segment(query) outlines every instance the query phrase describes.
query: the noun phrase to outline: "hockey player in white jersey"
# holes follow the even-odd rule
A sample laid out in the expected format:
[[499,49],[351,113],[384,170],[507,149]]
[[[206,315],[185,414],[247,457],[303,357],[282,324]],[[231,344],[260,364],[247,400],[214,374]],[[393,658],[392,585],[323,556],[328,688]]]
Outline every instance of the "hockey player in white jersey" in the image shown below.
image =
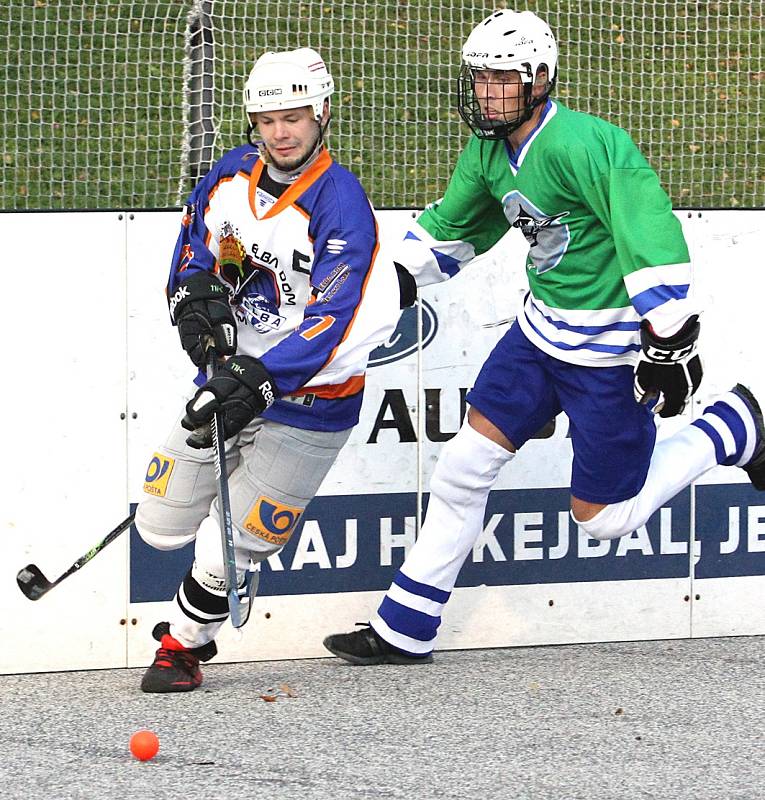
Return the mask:
[[[201,683],[200,663],[216,654],[215,635],[228,616],[210,427],[214,410],[222,414],[227,454],[238,581],[243,583],[249,568],[284,547],[359,418],[368,354],[391,335],[399,315],[399,282],[392,262],[382,250],[373,211],[357,178],[332,160],[325,145],[334,82],[318,52],[305,48],[260,56],[243,90],[249,142],[225,154],[196,186],[186,206],[167,288],[170,312],[188,356],[200,370],[196,390],[163,446],[152,457],[135,523],[144,541],[161,550],[177,549],[195,540],[195,557],[176,594],[169,619],[153,629],[160,646],[141,684],[145,692],[190,691]],[[226,362],[208,382],[205,376],[205,344],[211,342]]]
[[702,367],[697,349],[699,314],[690,291],[692,271],[684,235],[658,178],[625,131],[591,115],[574,112],[551,98],[557,75],[557,46],[550,27],[533,13],[500,10],[475,27],[463,47],[457,109],[473,133],[459,159],[443,199],[426,209],[395,254],[420,284],[449,279],[494,244],[514,225],[528,240],[527,274],[530,288],[521,314],[488,357],[467,397],[471,409],[458,434],[443,447],[431,481],[427,515],[419,535],[368,627],[324,639],[329,651],[355,664],[418,663],[431,660],[442,615],[464,562],[483,528],[487,499],[500,471],[546,421],[564,410],[569,418],[572,443],[571,512],[574,522],[595,539],[617,538],[640,528],[657,508],[717,464],[743,467],[756,489],[765,490],[765,424],[753,393],[739,383],[704,410],[696,420],[656,445],[655,414],[668,418],[681,413],[702,380]]

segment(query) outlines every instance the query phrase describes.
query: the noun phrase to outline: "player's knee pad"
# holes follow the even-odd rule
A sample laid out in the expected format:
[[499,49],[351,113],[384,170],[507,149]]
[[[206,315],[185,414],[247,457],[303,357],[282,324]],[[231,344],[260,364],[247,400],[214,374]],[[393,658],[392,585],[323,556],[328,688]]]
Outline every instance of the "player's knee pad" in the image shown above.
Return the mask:
[[160,501],[150,498],[140,503],[136,511],[135,525],[142,539],[149,545],[160,550],[171,550],[180,548],[194,540],[197,530],[197,524],[179,528],[174,526],[178,523],[173,509]]
[[237,546],[244,548],[249,552],[251,560],[256,563],[264,560],[280,551],[290,539],[307,505],[310,500],[294,500],[290,503],[284,503],[267,496],[258,495],[239,516],[236,528]]
[[514,457],[513,453],[474,430],[466,421],[456,435],[446,443],[440,454],[430,485],[431,494],[452,498],[456,503],[467,503],[476,492],[480,493],[489,490],[496,480],[502,466]]
[[216,494],[216,485],[212,460],[184,446],[187,433],[177,420],[164,447],[153,454],[148,466],[143,487],[143,498],[136,511],[136,526],[143,539],[150,545],[161,550],[169,550],[181,547],[193,540],[201,522],[210,512],[210,505]]
[[253,561],[261,561],[276,553],[285,546],[293,534],[307,506],[313,498],[349,435],[349,431],[332,432],[304,431],[273,423],[264,425],[257,433],[251,445],[242,448],[242,463],[231,476],[231,500],[233,521],[239,536],[237,546],[248,549]]
[[592,519],[585,521],[578,521],[572,511],[571,517],[575,524],[591,537],[598,540],[607,540],[617,538],[630,533],[641,525],[645,523],[646,519],[641,519],[635,514],[636,508],[635,498],[630,498],[624,501],[608,505],[595,515]]

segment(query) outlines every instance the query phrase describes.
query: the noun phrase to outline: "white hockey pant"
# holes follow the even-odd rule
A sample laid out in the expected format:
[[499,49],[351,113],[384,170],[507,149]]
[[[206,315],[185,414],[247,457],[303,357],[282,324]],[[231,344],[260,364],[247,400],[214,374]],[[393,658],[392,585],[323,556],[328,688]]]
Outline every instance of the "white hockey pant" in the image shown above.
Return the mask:
[[[237,572],[240,585],[251,562],[257,564],[280,550],[288,541],[305,508],[313,498],[350,434],[350,430],[338,432],[308,431],[258,418],[226,444],[230,496]],[[184,443],[188,432],[181,427],[179,416],[164,446],[154,457],[170,464],[163,477],[170,476],[163,484],[147,480],[144,499],[137,508],[136,526],[144,541],[160,550],[178,549],[195,540],[194,562],[176,594],[171,614],[171,634],[186,646],[195,647],[212,640],[228,615],[212,450],[195,450]]]

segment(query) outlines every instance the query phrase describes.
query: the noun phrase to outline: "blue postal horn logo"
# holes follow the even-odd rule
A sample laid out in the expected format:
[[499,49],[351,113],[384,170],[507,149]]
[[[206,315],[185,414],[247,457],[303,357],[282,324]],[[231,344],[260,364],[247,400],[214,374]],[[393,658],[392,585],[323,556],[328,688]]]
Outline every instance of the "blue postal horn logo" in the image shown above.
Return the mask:
[[289,539],[305,508],[289,506],[266,496],[260,496],[244,520],[243,527],[246,531],[273,544],[284,545]]
[[154,453],[147,469],[143,488],[145,493],[162,497],[166,495],[168,484],[174,465],[174,459],[159,453]]
[[[404,309],[396,328],[390,338],[372,352],[368,363],[369,367],[379,366],[403,359],[415,353],[418,347],[417,332],[417,306]],[[438,323],[435,311],[426,301],[420,299],[422,310],[422,348],[427,347],[433,340],[438,330]]]

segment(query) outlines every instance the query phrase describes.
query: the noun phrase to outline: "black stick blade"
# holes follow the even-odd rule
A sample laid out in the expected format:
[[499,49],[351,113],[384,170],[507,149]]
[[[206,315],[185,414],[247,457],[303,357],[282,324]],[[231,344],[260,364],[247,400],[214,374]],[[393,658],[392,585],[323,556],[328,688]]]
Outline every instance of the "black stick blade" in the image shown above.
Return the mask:
[[36,601],[41,597],[52,587],[52,583],[46,578],[37,566],[33,564],[29,564],[24,568],[19,571],[16,578],[18,586],[24,595],[31,600]]

